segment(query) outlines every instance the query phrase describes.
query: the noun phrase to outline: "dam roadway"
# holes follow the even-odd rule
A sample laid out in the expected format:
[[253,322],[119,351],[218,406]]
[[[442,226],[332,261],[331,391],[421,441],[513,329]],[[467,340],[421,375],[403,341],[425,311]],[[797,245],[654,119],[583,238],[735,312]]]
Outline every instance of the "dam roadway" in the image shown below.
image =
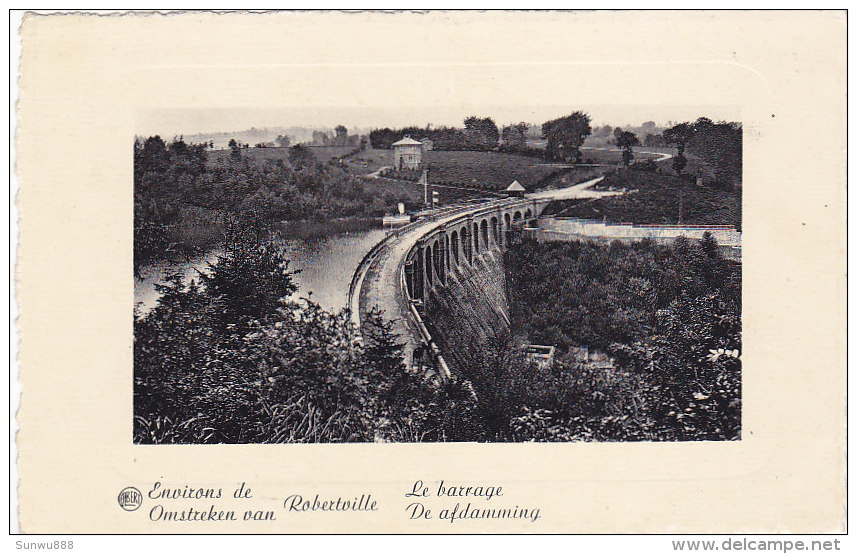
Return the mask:
[[[352,320],[359,328],[367,312],[374,308],[381,310],[383,319],[391,322],[403,345],[403,359],[410,365],[415,349],[425,342],[426,331],[411,304],[403,277],[404,265],[411,252],[424,238],[450,225],[481,213],[496,211],[520,211],[523,215],[525,207],[538,205],[543,206],[555,199],[590,198],[613,194],[608,192],[593,191],[588,189],[604,178],[600,177],[573,186],[529,194],[522,198],[499,199],[441,209],[430,216],[412,223],[390,234],[370,251],[358,267],[352,279],[349,298]],[[538,212],[530,212],[530,216],[537,216]]]

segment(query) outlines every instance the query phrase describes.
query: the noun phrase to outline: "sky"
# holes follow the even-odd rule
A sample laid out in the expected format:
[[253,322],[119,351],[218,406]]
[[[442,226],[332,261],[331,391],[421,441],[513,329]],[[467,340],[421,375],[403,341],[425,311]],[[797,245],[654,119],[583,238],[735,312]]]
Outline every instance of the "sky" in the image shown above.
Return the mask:
[[703,115],[713,120],[741,121],[739,110],[733,106],[649,106],[631,105],[607,106],[570,104],[565,106],[457,106],[370,108],[289,107],[217,109],[163,109],[138,112],[135,133],[144,136],[158,134],[163,136],[186,135],[201,133],[242,131],[252,127],[261,128],[298,126],[311,128],[344,125],[348,128],[402,127],[408,125],[461,126],[464,118],[471,115],[492,117],[498,125],[521,121],[539,123],[580,110],[584,111],[592,117],[593,125],[638,126],[648,120],[664,126],[669,122],[691,121]]

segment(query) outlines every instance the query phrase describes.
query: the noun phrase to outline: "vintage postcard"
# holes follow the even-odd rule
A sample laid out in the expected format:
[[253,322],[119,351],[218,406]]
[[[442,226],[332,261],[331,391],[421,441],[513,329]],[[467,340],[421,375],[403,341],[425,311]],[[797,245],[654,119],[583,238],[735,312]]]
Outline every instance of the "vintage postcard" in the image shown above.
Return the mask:
[[469,11],[365,12],[26,14],[22,20],[17,122],[19,356],[12,371],[22,390],[17,418],[17,530],[27,533],[833,533],[846,530],[846,12]]

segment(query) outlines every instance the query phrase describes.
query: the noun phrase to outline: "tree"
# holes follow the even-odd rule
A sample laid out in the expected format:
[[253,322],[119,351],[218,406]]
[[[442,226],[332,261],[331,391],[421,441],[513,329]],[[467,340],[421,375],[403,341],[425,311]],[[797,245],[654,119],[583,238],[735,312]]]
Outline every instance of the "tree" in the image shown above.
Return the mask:
[[326,133],[318,130],[313,130],[312,135],[312,145],[321,145],[325,143],[326,137]]
[[693,135],[687,144],[687,150],[702,159],[705,163],[708,169],[713,170],[716,182],[723,185],[737,182],[741,180],[742,166],[742,128],[740,123],[730,122],[713,123],[709,118],[701,117],[692,124]]
[[503,127],[502,134],[503,143],[504,147],[514,150],[523,148],[526,144],[526,134],[529,127],[527,123],[521,122],[516,124],[505,126]]
[[299,144],[289,149],[289,161],[294,169],[299,170],[313,166],[316,162],[315,158],[309,148],[301,144]]
[[234,160],[241,160],[241,153],[240,151],[241,147],[233,137],[229,142],[228,145],[231,151],[230,157]]
[[369,134],[369,140],[372,148],[379,149],[390,149],[392,143],[397,141],[400,138],[397,132],[389,128],[385,128],[381,129],[374,129]]
[[656,123],[653,121],[647,121],[643,123],[642,122],[641,128],[645,132],[653,133],[654,131],[657,127]]
[[698,118],[692,125],[692,130],[694,135],[703,135],[711,130],[715,125],[711,119],[703,116]]
[[663,136],[660,134],[655,134],[647,133],[644,140],[643,144],[646,146],[661,147],[666,145]]
[[593,128],[592,132],[592,136],[598,138],[608,138],[612,135],[613,131],[612,126],[608,125],[605,125]]
[[160,136],[148,137],[139,147],[140,142],[135,142],[135,173],[142,174],[147,172],[162,173],[168,170],[170,163],[170,156],[165,143]]
[[551,159],[579,163],[581,158],[580,148],[587,136],[591,135],[591,119],[589,115],[579,110],[567,116],[546,122],[542,126],[542,138],[547,139],[546,152],[547,157]]
[[500,137],[499,131],[495,123],[490,117],[480,118],[476,116],[470,116],[464,120],[465,130],[465,134],[471,146],[476,149],[483,149],[488,150],[496,147]]
[[290,143],[290,138],[286,135],[278,135],[276,139],[276,142],[280,147],[285,148],[289,147]]
[[676,125],[664,131],[663,134],[664,141],[668,144],[676,146],[678,153],[673,159],[673,167],[677,174],[681,174],[687,163],[687,159],[684,155],[685,149],[688,143],[693,137],[694,133],[694,129],[689,123],[685,122]]
[[681,174],[687,164],[687,159],[682,153],[678,153],[673,159],[673,164],[672,162],[673,168],[677,174]]
[[231,223],[227,229],[225,251],[214,264],[209,263],[209,271],[200,273],[200,278],[205,287],[206,293],[219,306],[224,324],[236,324],[249,319],[260,319],[275,312],[297,288],[293,278],[294,273],[288,270],[289,262],[275,244],[261,242],[261,229],[258,221],[246,220]]
[[637,137],[634,133],[627,131],[622,131],[617,138],[617,146],[623,149],[622,159],[627,168],[634,159],[633,148],[634,146],[638,146],[640,143]]
[[335,145],[339,146],[343,146],[347,144],[348,131],[346,127],[340,124],[335,127]]

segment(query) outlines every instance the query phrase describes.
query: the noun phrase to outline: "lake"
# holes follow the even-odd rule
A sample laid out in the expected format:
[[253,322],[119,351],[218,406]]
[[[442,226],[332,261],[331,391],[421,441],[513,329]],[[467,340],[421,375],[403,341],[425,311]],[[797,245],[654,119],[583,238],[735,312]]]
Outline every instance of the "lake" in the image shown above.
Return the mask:
[[[286,258],[290,260],[289,270],[301,270],[294,276],[299,289],[292,298],[308,297],[328,311],[337,311],[346,307],[348,289],[352,275],[364,255],[377,243],[383,239],[386,233],[383,229],[370,229],[307,237],[295,237],[281,234],[279,240],[284,249]],[[160,295],[155,289],[155,283],[164,282],[171,273],[180,272],[187,282],[198,277],[198,271],[207,269],[208,263],[216,260],[221,251],[215,249],[184,262],[162,262],[142,268],[140,279],[135,279],[134,296],[135,305],[139,304],[139,313],[144,314],[154,307]]]

